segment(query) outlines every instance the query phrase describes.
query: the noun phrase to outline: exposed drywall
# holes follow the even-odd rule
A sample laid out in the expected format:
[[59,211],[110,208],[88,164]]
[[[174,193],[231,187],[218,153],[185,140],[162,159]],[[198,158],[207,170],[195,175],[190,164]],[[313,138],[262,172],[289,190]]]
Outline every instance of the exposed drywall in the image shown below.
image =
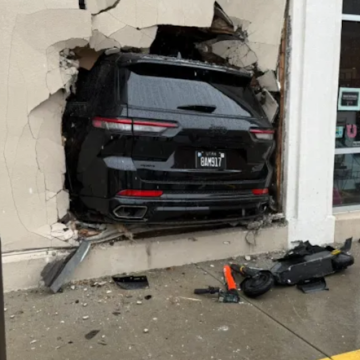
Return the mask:
[[[0,0],[2,15],[0,23],[0,44],[1,48],[0,65],[0,196],[1,200],[0,217],[0,227],[4,251],[24,249],[63,246],[73,233],[57,222],[67,211],[69,199],[63,185],[65,168],[61,131],[61,118],[67,91],[76,77],[79,62],[76,58],[79,54],[76,49],[86,46],[92,61],[87,61],[86,56],[79,55],[89,68],[99,54],[90,49],[100,50],[112,47],[126,47],[148,48],[155,38],[158,25],[190,26],[203,28],[211,26],[214,13],[214,0],[149,0],[145,2],[137,0],[104,1],[86,0],[88,10],[80,10],[78,0],[46,0],[30,2],[26,0]],[[261,67],[273,69],[277,59],[285,0],[234,0],[230,1],[222,0],[221,4],[231,17],[248,29],[250,52]],[[235,59],[237,55],[236,51],[223,48]]]

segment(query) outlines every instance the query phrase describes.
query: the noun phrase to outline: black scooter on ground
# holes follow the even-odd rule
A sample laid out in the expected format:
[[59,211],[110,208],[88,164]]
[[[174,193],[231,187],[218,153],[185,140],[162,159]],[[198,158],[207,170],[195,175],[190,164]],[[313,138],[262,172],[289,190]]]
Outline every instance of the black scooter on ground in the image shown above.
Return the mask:
[[324,277],[344,270],[354,264],[354,257],[349,253],[352,243],[352,238],[346,240],[344,244],[341,248],[337,249],[331,246],[323,247],[315,245],[311,245],[308,241],[302,242],[293,249],[287,252],[283,258],[278,259],[272,268],[268,270],[232,264],[231,269],[235,272],[241,274],[245,279],[241,282],[240,287],[245,295],[252,298],[257,297],[269,291],[275,284],[282,285],[291,285],[300,284],[304,285],[308,282],[312,281],[316,282]]

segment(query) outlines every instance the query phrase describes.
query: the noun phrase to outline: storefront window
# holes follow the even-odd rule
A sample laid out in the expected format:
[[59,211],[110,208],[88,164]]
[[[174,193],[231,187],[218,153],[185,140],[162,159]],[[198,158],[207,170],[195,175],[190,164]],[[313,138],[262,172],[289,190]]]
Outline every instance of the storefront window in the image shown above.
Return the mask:
[[356,15],[360,15],[360,4],[359,0],[343,0],[343,14],[349,14]]
[[[360,15],[358,21],[343,21],[341,44],[341,52],[339,82],[339,90],[337,120],[335,135],[336,142],[335,159],[333,201],[333,206],[341,206],[358,205],[360,208]],[[360,2],[350,0],[344,2],[344,12],[347,13],[356,11],[360,14]]]

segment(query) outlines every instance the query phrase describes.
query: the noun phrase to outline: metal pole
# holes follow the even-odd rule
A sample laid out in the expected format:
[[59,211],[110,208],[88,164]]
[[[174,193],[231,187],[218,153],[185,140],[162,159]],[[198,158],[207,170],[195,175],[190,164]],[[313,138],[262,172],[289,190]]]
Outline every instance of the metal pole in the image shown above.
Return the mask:
[[6,360],[6,350],[5,331],[5,327],[4,308],[4,298],[3,287],[2,266],[2,261],[1,242],[1,238],[0,241],[0,360]]

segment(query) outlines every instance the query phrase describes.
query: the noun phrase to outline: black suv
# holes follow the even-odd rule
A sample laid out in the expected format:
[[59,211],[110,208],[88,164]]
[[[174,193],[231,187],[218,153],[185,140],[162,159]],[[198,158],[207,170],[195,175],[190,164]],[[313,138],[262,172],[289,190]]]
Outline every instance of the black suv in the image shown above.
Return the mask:
[[63,133],[66,139],[67,183],[71,196],[72,210],[81,218],[123,222],[202,221],[247,217],[258,214],[269,201],[268,190],[272,174],[269,158],[274,146],[274,132],[250,86],[251,76],[248,72],[194,61],[148,55],[119,53],[101,56],[91,71],[81,70],[76,86],[76,92],[69,97],[63,120]]

